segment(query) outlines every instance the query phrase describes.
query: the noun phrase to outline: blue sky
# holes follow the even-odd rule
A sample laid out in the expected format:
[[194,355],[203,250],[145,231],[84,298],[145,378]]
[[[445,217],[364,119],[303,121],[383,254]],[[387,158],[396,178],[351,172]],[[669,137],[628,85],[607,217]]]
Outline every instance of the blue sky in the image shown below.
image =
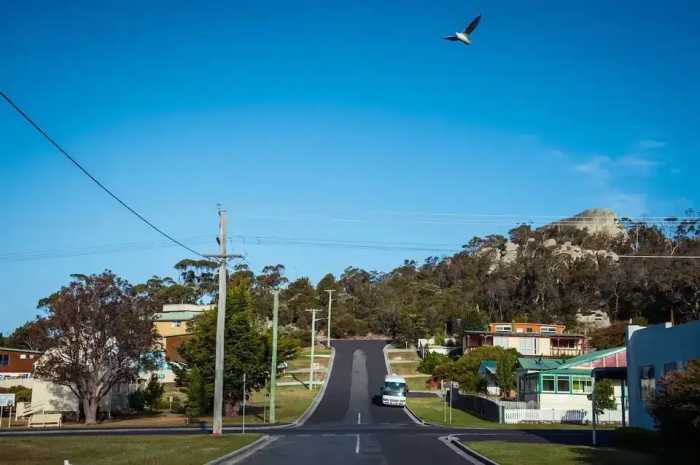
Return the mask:
[[[286,264],[290,277],[309,276],[316,281],[326,272],[340,273],[347,265],[387,271],[405,259],[456,251],[470,236],[506,232],[517,221],[541,221],[592,207],[611,207],[621,215],[682,215],[687,208],[700,208],[697,184],[700,62],[697,2],[476,2],[202,2],[98,5],[91,2],[16,2],[4,9],[0,30],[2,87],[96,176],[163,229],[205,251],[214,251],[218,202],[229,212],[234,244],[256,271],[269,262]],[[0,246],[0,331],[6,332],[36,314],[36,301],[68,282],[70,273],[98,272],[108,267],[132,281],[173,272],[172,265],[187,254],[176,248],[162,247],[161,239],[102,193],[5,106],[0,107],[0,187],[3,223]],[[478,12],[484,15],[469,47],[439,39],[460,29]],[[30,252],[43,252],[41,260],[23,260]],[[369,241],[382,244],[374,250],[356,246]],[[310,244],[293,244],[298,239],[313,239]]]

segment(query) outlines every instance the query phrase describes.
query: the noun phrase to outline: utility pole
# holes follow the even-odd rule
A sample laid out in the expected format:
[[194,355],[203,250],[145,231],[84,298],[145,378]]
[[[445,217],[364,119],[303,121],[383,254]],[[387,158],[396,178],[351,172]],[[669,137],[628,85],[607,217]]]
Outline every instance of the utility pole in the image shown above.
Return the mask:
[[276,388],[277,366],[277,351],[278,329],[279,297],[279,290],[273,290],[273,311],[272,334],[271,374],[270,379],[270,410],[269,417],[270,423],[276,423]]
[[243,395],[242,416],[243,414],[242,423],[242,434],[245,434],[245,426],[246,404],[246,374],[244,371],[243,376]]
[[311,343],[310,366],[309,377],[309,390],[313,390],[314,370],[315,343],[315,327],[317,319],[316,316],[316,312],[320,311],[320,309],[309,309],[305,310],[312,313]]
[[331,347],[331,322],[332,300],[332,295],[335,290],[333,289],[329,289],[324,291],[328,293],[328,305],[327,328],[327,344],[329,350]]
[[213,423],[212,434],[219,437],[222,433],[223,386],[224,356],[224,339],[226,296],[227,272],[226,235],[226,210],[219,209],[219,237],[216,239],[220,246],[219,255],[210,256],[220,261],[219,276],[219,291],[216,336],[215,373],[214,402],[213,415]]

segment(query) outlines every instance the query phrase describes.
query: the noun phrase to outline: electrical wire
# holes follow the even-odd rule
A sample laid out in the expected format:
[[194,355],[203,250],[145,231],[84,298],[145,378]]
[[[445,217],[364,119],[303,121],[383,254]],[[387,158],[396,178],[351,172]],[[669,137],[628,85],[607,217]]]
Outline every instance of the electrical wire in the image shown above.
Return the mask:
[[7,95],[0,90],[0,94],[14,110],[48,141],[52,145],[81,171],[106,193],[140,220],[154,230],[175,244],[194,254],[203,258],[207,258],[206,256],[191,248],[164,231],[147,219],[115,194],[87,170],[52,138],[24,111]]

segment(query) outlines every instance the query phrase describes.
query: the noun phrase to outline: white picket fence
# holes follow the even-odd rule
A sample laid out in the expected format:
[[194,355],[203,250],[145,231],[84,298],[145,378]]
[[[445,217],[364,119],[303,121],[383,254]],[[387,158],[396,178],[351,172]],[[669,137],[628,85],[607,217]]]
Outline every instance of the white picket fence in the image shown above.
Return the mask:
[[[502,413],[504,423],[512,424],[523,423],[590,423],[592,418],[590,410],[550,409],[504,409]],[[597,423],[621,423],[622,419],[621,412],[618,408],[618,410],[607,410],[597,418]]]

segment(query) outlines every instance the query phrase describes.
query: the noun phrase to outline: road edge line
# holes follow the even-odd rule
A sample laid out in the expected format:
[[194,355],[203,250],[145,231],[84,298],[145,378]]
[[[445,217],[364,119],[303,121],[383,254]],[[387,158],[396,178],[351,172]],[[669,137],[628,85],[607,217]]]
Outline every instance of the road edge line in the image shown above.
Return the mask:
[[438,438],[441,442],[473,465],[500,465],[499,463],[481,454],[465,445],[454,435],[451,434],[446,436],[442,436]]
[[264,435],[253,442],[245,446],[206,463],[205,465],[233,465],[253,455],[278,439],[277,436]]
[[294,428],[303,426],[307,420],[311,417],[318,407],[325,394],[326,389],[330,381],[333,372],[335,355],[336,354],[335,347],[331,347],[331,355],[329,361],[329,367],[323,385],[321,389],[305,412],[295,421],[289,426]]

